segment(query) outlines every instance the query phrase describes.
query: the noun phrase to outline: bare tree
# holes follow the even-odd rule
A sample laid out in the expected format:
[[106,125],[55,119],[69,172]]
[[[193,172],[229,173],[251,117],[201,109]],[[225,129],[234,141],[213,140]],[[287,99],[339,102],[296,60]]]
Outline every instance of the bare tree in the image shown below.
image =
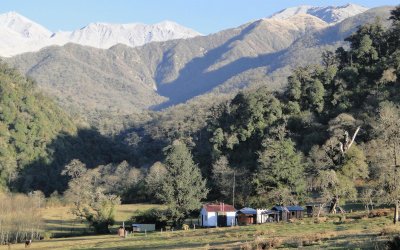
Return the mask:
[[41,235],[43,222],[35,198],[20,194],[10,194],[0,193],[0,245],[22,242],[28,240],[39,239]]
[[383,150],[389,150],[388,160],[389,164],[381,167],[384,167],[386,171],[381,172],[378,190],[378,196],[381,202],[394,205],[395,210],[394,213],[393,222],[395,225],[399,221],[400,191],[400,176],[399,169],[400,167],[398,159],[399,155],[400,133],[400,107],[390,102],[381,105],[379,112],[379,117],[376,129],[377,134],[382,138],[384,146]]

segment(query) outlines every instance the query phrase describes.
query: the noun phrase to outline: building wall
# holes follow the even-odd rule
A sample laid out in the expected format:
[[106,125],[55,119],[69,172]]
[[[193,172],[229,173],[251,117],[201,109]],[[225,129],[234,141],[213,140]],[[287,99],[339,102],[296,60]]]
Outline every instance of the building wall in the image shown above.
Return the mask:
[[218,226],[217,225],[217,213],[215,212],[208,212],[207,215],[208,221],[207,226],[212,227]]
[[217,224],[217,217],[215,212],[209,212],[207,213],[203,207],[200,213],[201,226],[206,227],[215,227]]
[[226,212],[227,218],[227,224],[228,226],[232,226],[232,222],[234,226],[236,223],[236,212]]
[[[217,225],[217,213],[215,212],[209,212],[207,213],[203,207],[200,213],[200,221],[201,226],[206,227],[216,227]],[[237,224],[236,223],[236,212],[225,212],[227,217],[227,225],[230,226],[231,226],[233,222],[233,225]]]
[[266,212],[267,210],[262,209],[258,209],[256,210],[257,214],[257,219],[256,223],[260,224],[261,223],[266,223],[268,218],[268,215],[262,214],[262,212]]

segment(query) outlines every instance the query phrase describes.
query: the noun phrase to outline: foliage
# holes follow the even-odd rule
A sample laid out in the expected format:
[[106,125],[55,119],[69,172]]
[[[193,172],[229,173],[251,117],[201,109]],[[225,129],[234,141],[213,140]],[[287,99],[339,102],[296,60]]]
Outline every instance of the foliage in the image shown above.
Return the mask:
[[[70,176],[69,188],[66,193],[66,195],[70,201],[74,206],[71,212],[82,219],[86,219],[94,229],[96,233],[109,233],[109,226],[114,225],[115,207],[116,205],[120,204],[120,200],[118,196],[104,193],[104,189],[99,184],[100,179],[99,173],[96,169],[92,170],[86,170],[85,165],[75,160],[73,162],[66,166],[64,174]],[[76,175],[76,167],[82,170],[79,175]]]
[[157,195],[168,207],[172,221],[174,226],[181,225],[183,222],[189,215],[191,211],[199,209],[201,205],[201,200],[207,197],[208,190],[206,187],[206,181],[202,178],[200,170],[193,162],[190,152],[184,143],[176,140],[166,151],[166,157],[165,164],[167,171],[167,173],[161,189]]
[[130,220],[134,223],[151,224],[155,224],[157,230],[158,229],[166,229],[168,222],[169,215],[169,211],[164,209],[153,208],[148,210],[136,211],[134,215],[132,216]]
[[24,78],[15,70],[11,69],[3,63],[0,63],[0,190],[12,185],[12,181],[18,177],[18,173],[27,165],[40,159],[45,163],[50,162],[53,156],[52,152],[48,151],[47,147],[58,134],[63,132],[72,134],[76,132],[76,128],[69,117],[63,112],[48,98],[37,92],[35,84],[32,80]]
[[[305,190],[304,181],[304,165],[301,153],[296,152],[294,143],[289,139],[281,138],[277,140],[266,139],[263,144],[266,149],[260,153],[259,164],[258,168],[253,180],[257,194],[276,197],[276,192],[281,193],[289,198],[293,194],[300,194]],[[291,205],[291,202],[287,204],[283,203],[282,199],[272,199],[280,205]]]
[[399,107],[390,102],[388,103],[383,103],[379,111],[378,124],[375,131],[381,135],[388,154],[381,155],[384,157],[382,164],[379,178],[378,193],[379,201],[388,204],[395,204],[400,201],[400,190],[399,179],[400,175],[399,170],[399,159],[400,127],[400,119],[399,115],[400,111]]
[[167,173],[167,169],[166,168],[162,163],[158,162],[157,162],[151,166],[145,180],[147,191],[150,197],[156,198],[157,194],[161,192]]

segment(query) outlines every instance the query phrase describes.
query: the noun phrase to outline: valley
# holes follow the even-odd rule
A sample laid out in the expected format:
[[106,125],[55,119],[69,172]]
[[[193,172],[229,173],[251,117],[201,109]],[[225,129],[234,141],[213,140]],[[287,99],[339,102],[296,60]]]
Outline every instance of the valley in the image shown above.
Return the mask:
[[[53,32],[15,11],[0,15],[0,205],[0,249],[175,249],[322,249],[396,249],[399,243],[400,175],[398,171],[400,151],[400,6],[361,6],[354,3],[340,6],[303,6],[290,7],[214,33],[204,34],[171,21],[158,21],[154,24],[94,22],[73,31]],[[143,231],[129,234],[131,229]],[[132,7],[139,3],[128,3]]]

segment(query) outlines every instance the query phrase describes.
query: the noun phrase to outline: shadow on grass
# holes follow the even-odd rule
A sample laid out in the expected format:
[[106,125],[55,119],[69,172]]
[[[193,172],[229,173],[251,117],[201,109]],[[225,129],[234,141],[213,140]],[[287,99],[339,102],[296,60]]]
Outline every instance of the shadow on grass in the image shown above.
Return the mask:
[[76,240],[77,241],[81,242],[97,240],[108,240],[110,239],[109,235],[104,235],[104,237],[96,237],[94,240],[93,236],[95,236],[95,234],[93,233],[90,235],[86,235],[88,236],[92,236],[88,238],[86,238],[83,236],[78,236],[78,238],[74,237],[64,238],[57,238],[46,241],[47,242],[51,243],[51,242],[55,243],[56,242],[71,242]]
[[383,249],[389,239],[388,237],[383,237],[377,234],[365,233],[355,234],[343,235],[337,236],[325,241],[323,241],[324,245],[328,248],[351,249]]
[[[94,249],[107,250],[114,250],[118,249],[122,250],[133,249],[186,249],[201,248],[205,248],[203,247],[208,246],[211,248],[216,247],[220,247],[225,246],[230,244],[241,243],[241,241],[239,240],[235,240],[233,241],[226,241],[218,243],[191,243],[189,242],[181,243],[178,242],[170,244],[166,243],[159,244],[161,243],[155,244],[141,244],[129,246],[104,247],[97,247]],[[79,248],[82,249],[86,249],[84,248]]]

